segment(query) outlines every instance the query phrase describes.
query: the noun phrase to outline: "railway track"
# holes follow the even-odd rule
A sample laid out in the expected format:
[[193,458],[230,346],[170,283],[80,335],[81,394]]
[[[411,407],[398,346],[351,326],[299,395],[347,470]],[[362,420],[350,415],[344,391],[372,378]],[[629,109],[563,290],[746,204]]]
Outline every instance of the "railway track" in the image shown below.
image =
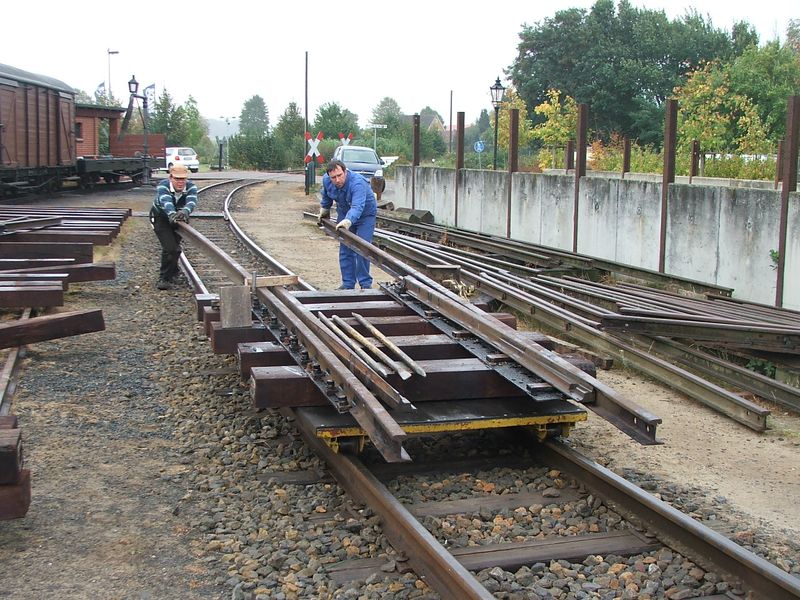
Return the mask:
[[[604,571],[633,567],[621,597],[662,597],[687,598],[702,594],[707,597],[800,598],[800,581],[571,450],[567,444],[554,439],[537,446],[523,429],[484,430],[433,437],[411,438],[381,429],[361,456],[333,451],[341,447],[324,441],[313,409],[283,407],[281,411],[296,422],[307,443],[325,460],[343,488],[380,518],[380,526],[400,555],[368,564],[349,560],[327,570],[337,581],[362,581],[411,566],[442,598],[489,598],[516,593],[520,597],[545,597],[544,593],[584,593],[586,597],[601,597]],[[197,294],[213,296],[227,283],[241,284],[257,279],[255,274],[286,275],[286,269],[262,253],[247,255],[241,248],[254,245],[250,241],[234,242],[226,231],[239,229],[232,214],[201,216],[192,220],[193,228],[180,226],[190,244],[188,273]],[[319,363],[337,388],[336,399],[348,398],[350,413],[371,409],[351,399],[362,392],[352,373],[336,373],[342,360],[321,343],[328,336],[303,313],[302,302],[282,288],[254,289],[260,305],[255,314],[266,328],[273,327],[284,349],[299,360]],[[516,588],[504,574],[527,569],[531,572],[530,588]],[[204,190],[202,207],[212,207],[208,192],[226,196],[237,183]],[[387,457],[402,457],[409,449],[414,456],[414,464],[387,464]],[[376,253],[372,259],[395,271],[400,267],[385,256]],[[609,565],[603,557],[629,557]],[[435,308],[448,310],[442,300]],[[309,290],[300,279],[297,288]]]

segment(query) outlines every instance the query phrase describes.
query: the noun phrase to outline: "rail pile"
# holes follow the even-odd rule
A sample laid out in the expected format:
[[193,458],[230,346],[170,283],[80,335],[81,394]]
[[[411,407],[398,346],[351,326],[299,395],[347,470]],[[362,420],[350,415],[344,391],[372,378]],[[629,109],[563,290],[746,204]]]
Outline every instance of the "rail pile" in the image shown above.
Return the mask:
[[35,315],[50,309],[63,306],[70,283],[115,279],[114,263],[93,263],[94,245],[109,245],[119,233],[123,222],[131,213],[127,209],[39,208],[0,205],[0,308],[8,312],[0,324],[0,350],[4,355],[4,365],[0,377],[0,520],[23,517],[27,512],[31,497],[30,471],[23,468],[23,437],[19,419],[9,412],[18,363],[27,344],[64,337],[105,330],[103,315],[100,309]]
[[[800,409],[800,390],[744,367],[743,363],[767,360],[778,352],[796,354],[800,313],[734,300],[726,289],[622,266],[600,260],[598,264],[579,255],[555,251],[500,238],[382,219],[381,224],[404,232],[377,230],[375,244],[432,274],[449,270],[449,277],[482,292],[523,313],[535,321],[592,350],[609,355],[757,431],[766,430],[769,411],[743,396],[753,394],[795,410]],[[595,275],[633,277],[663,286],[678,286],[683,293],[670,293],[630,283],[600,284],[585,277]]]

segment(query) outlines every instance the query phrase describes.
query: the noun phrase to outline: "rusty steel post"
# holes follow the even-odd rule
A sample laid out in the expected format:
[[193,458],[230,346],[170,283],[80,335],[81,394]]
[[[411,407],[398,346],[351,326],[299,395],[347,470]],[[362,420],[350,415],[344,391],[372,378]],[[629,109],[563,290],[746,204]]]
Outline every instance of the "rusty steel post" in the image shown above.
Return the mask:
[[573,170],[575,166],[575,144],[574,140],[569,140],[566,145],[565,152],[564,165],[565,171]]
[[512,183],[513,173],[518,171],[518,150],[519,128],[519,109],[514,108],[509,110],[509,136],[508,159],[507,194],[506,237],[511,238],[511,233],[512,194]]
[[577,157],[575,170],[574,191],[573,220],[573,243],[572,252],[578,252],[578,235],[580,180],[586,173],[587,152],[586,148],[587,142],[588,110],[588,105],[582,102],[578,107],[577,132]]
[[800,96],[796,95],[789,97],[787,104],[787,114],[786,137],[784,144],[782,171],[781,208],[780,212],[778,258],[775,305],[779,307],[783,306],[783,297],[785,277],[789,199],[790,192],[796,191],[798,171],[797,167],[798,157],[798,149],[800,134]]
[[659,259],[658,272],[665,273],[667,226],[669,185],[674,183],[675,179],[677,113],[678,105],[677,100],[672,99],[667,101],[666,112],[664,142],[664,161],[662,181],[660,228],[659,245]]
[[465,113],[462,111],[457,112],[457,124],[456,157],[455,170],[454,193],[455,204],[454,211],[454,227],[458,227],[459,187],[459,178],[464,167],[464,137]]
[[413,117],[413,132],[412,155],[412,205],[411,207],[413,211],[416,207],[415,202],[416,183],[416,170],[420,163],[420,115],[416,113]]
[[631,169],[631,142],[629,138],[625,136],[623,143],[623,156],[622,173],[622,177],[624,180],[625,173],[629,173]]
[[778,190],[778,186],[782,179],[782,159],[785,140],[781,139],[778,143],[777,151],[776,168],[775,180],[774,185],[774,189]]
[[698,175],[700,152],[700,146],[698,140],[693,140],[691,150],[691,163],[689,179],[689,182],[691,185],[693,177]]

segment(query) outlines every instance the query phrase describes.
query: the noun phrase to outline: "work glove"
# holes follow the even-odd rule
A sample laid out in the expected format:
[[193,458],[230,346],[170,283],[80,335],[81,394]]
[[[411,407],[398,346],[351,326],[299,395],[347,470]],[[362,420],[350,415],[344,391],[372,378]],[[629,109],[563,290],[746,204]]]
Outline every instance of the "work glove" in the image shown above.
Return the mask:
[[344,219],[337,223],[335,228],[337,231],[341,228],[345,228],[345,229],[349,230],[352,224],[351,220],[346,219]]
[[173,213],[171,213],[168,217],[169,221],[171,224],[175,224],[178,222],[180,213],[181,212],[177,211]]
[[179,221],[183,222],[187,224],[189,223],[189,213],[188,209],[184,208],[183,208],[176,212],[176,220]]
[[322,220],[330,217],[330,209],[328,208],[320,208],[320,210],[318,216],[317,223],[320,224],[322,223]]

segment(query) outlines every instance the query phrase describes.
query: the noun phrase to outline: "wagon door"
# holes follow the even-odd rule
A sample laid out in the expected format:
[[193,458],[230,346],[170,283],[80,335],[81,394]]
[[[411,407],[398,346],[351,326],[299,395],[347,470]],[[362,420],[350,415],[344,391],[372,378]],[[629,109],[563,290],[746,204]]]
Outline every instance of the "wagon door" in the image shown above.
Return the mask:
[[16,166],[18,162],[17,160],[16,119],[15,111],[16,93],[16,88],[8,88],[0,80],[0,165],[5,166]]

